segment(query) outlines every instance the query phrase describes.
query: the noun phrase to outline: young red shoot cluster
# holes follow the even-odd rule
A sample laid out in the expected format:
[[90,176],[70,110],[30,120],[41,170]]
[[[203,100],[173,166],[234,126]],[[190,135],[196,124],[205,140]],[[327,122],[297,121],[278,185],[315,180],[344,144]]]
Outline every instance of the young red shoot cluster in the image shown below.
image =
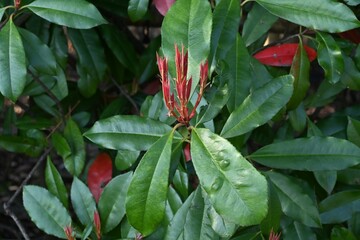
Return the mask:
[[181,53],[177,45],[175,45],[175,55],[176,77],[174,80],[176,93],[176,100],[175,98],[175,94],[171,92],[170,81],[168,71],[168,59],[160,57],[161,56],[157,55],[157,61],[161,79],[163,96],[165,104],[169,111],[169,116],[175,117],[177,121],[184,124],[188,126],[190,121],[194,116],[197,108],[203,95],[206,86],[208,75],[208,63],[207,61],[203,64],[200,65],[200,88],[197,99],[194,106],[191,110],[187,107],[191,96],[192,80],[192,76],[187,80],[188,62],[188,53],[184,51],[184,47],[182,45]]

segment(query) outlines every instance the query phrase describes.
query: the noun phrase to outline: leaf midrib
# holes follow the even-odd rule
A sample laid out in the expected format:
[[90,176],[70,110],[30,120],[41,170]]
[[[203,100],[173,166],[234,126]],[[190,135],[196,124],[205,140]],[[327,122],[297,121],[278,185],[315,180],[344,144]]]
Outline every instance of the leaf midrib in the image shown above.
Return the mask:
[[30,5],[27,7],[31,9],[31,8],[39,10],[39,12],[43,13],[48,14],[50,13],[51,15],[55,13],[53,12],[58,12],[62,14],[69,14],[74,16],[78,18],[85,18],[89,20],[96,21],[94,22],[98,23],[98,19],[90,17],[90,16],[85,15],[81,15],[77,13],[71,12],[70,12],[63,10],[51,8],[47,8],[31,5]]

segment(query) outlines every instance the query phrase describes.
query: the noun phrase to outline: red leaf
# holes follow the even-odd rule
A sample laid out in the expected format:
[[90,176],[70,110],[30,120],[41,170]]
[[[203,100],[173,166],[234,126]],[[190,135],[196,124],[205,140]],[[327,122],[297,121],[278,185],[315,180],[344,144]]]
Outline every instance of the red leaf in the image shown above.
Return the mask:
[[[297,43],[286,43],[288,44],[276,45],[278,46],[269,47],[255,54],[254,57],[255,58],[261,62],[262,64],[272,66],[291,66],[299,44]],[[304,46],[310,61],[312,61],[316,58],[317,54],[315,50],[305,45]]]
[[359,29],[353,29],[351,30],[339,33],[338,34],[343,38],[349,40],[354,43],[357,44],[359,44],[360,42],[360,33]]
[[99,199],[104,187],[112,178],[112,161],[110,157],[107,153],[100,153],[94,161],[89,168],[87,178],[88,186],[96,201],[97,203]]
[[187,143],[184,148],[183,150],[186,162],[187,162],[191,161],[192,157],[191,156],[190,147],[190,143]]
[[176,0],[154,0],[153,3],[159,12],[164,16],[165,16],[167,12],[172,5],[175,1]]

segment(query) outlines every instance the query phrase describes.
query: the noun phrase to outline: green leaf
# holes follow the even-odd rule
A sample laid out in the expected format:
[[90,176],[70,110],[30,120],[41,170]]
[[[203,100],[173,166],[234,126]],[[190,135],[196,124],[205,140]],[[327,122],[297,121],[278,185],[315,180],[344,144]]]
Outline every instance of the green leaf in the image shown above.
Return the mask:
[[228,52],[225,59],[225,66],[219,77],[222,82],[228,82],[229,92],[229,100],[227,106],[230,112],[234,110],[236,106],[239,106],[250,92],[251,87],[252,77],[249,64],[242,64],[245,62],[250,62],[251,58],[241,37],[238,33],[236,40],[232,45],[231,49]]
[[353,119],[349,117],[348,119],[347,132],[347,136],[348,140],[355,144],[359,147],[360,147],[360,121]]
[[332,137],[318,137],[305,138],[300,138],[276,143],[268,145],[254,152],[250,157],[255,161],[266,166],[274,168],[308,171],[335,170],[341,170],[356,165],[360,163],[360,149],[355,145],[348,141]]
[[279,173],[273,172],[267,172],[266,174],[272,182],[280,200],[282,211],[288,216],[308,226],[313,227],[320,227],[320,219],[318,210],[314,202],[296,178],[290,177]]
[[315,177],[320,186],[329,194],[331,193],[335,186],[337,179],[337,172],[335,171],[315,171],[314,174]]
[[316,37],[319,44],[318,47],[318,61],[320,65],[325,71],[325,79],[333,84],[338,82],[344,70],[344,61],[342,56],[341,51],[335,40],[334,40],[332,36],[326,33],[317,32]]
[[297,108],[292,111],[290,111],[288,112],[291,125],[295,131],[300,132],[302,132],[306,127],[307,121],[307,117],[306,112],[304,108],[303,104],[299,104]]
[[255,4],[249,12],[245,21],[242,33],[243,38],[246,46],[248,46],[255,42],[257,40],[268,31],[271,27],[278,19],[279,18],[275,16],[258,4]]
[[105,19],[101,15],[94,5],[84,0],[75,0],[71,1],[61,0],[35,0],[35,1],[21,8],[27,8],[40,17],[45,19],[51,22],[59,25],[63,25],[68,27],[80,29],[86,29],[94,27],[98,25],[107,23]]
[[341,76],[340,79],[340,81],[350,89],[352,90],[359,91],[360,89],[360,73],[358,68],[355,64],[353,59],[347,56],[343,55],[342,56],[345,65],[344,71]]
[[0,8],[0,22],[5,12],[6,8],[5,7],[1,7],[3,8]]
[[14,136],[0,135],[0,148],[4,149],[7,151],[18,153],[22,153],[35,157],[39,155],[43,149],[44,145],[39,143],[36,139],[28,137],[20,136]]
[[121,175],[119,175],[110,181],[105,187],[101,195],[98,205],[99,213],[100,213],[101,221],[102,232],[105,233],[109,232],[117,226],[125,215],[125,200],[129,185],[132,177],[132,172]]
[[221,135],[227,138],[234,137],[248,132],[270,120],[289,100],[293,91],[293,78],[291,75],[287,75],[274,79],[260,88],[252,92],[235,111],[231,113],[222,130]]
[[[158,121],[133,115],[125,116],[119,115],[104,119],[96,122],[91,129],[84,133],[83,135],[93,142],[106,148],[119,150],[122,149],[137,151],[147,150],[152,144],[162,136],[172,130],[171,127]],[[174,140],[181,140],[182,136],[176,131],[174,135]]]
[[129,169],[136,161],[138,158],[140,154],[140,151],[119,150],[118,150],[117,155],[116,153],[115,164],[117,169],[122,171],[125,170]]
[[114,27],[106,25],[101,27],[101,32],[104,39],[109,48],[119,62],[134,74],[137,75],[139,67],[139,61],[136,52],[132,43],[122,31],[120,31]]
[[228,141],[206,129],[197,129],[193,128],[191,138],[191,154],[194,166],[202,187],[208,195],[211,203],[218,214],[228,221],[244,226],[258,224],[266,216],[267,210],[267,184],[265,179]]
[[24,206],[31,218],[38,228],[42,230],[46,233],[55,236],[59,238],[66,239],[64,228],[71,225],[71,218],[69,214],[66,209],[58,199],[45,189],[37,186],[28,185],[24,187],[23,192],[23,200]]
[[60,174],[51,160],[48,156],[45,172],[45,179],[46,185],[50,193],[51,193],[59,199],[63,205],[67,208],[69,207],[68,195],[66,187]]
[[226,83],[225,85],[217,87],[216,89],[212,88],[213,92],[209,93],[211,94],[207,99],[208,103],[207,107],[200,111],[199,115],[199,119],[196,124],[207,122],[213,120],[219,113],[225,105],[227,102],[229,98],[229,91],[228,86]]
[[80,92],[86,97],[89,97],[95,93],[97,89],[98,84],[103,78],[107,67],[105,57],[104,50],[100,41],[98,34],[94,29],[84,30],[80,30],[68,29],[68,34],[75,49],[77,53],[78,59],[78,63],[77,67],[79,71],[80,77],[78,84]]
[[20,35],[11,17],[10,19],[0,31],[0,77],[0,93],[14,102],[16,102],[17,98],[21,95],[25,87],[26,81],[26,62],[25,53]]
[[50,75],[56,75],[57,70],[57,64],[54,55],[48,46],[41,41],[36,35],[29,31],[24,29],[18,29],[22,39],[26,44],[24,47],[26,56],[31,66],[32,66],[38,71],[45,74]]
[[220,236],[227,239],[228,238],[230,238],[236,231],[238,227],[237,225],[233,223],[226,220],[219,215],[213,207],[210,207],[209,211],[208,209],[208,213],[210,220],[212,229]]
[[270,235],[271,231],[276,232],[278,232],[282,215],[282,213],[280,201],[278,196],[276,190],[271,181],[268,181],[269,190],[268,211],[267,215],[260,225],[261,232],[267,235]]
[[145,15],[147,11],[149,3],[149,0],[130,0],[129,2],[128,9],[128,13],[130,17],[131,21],[135,22],[143,18]]
[[210,221],[207,215],[207,209],[204,203],[204,200],[201,193],[201,188],[199,187],[193,192],[177,212],[168,227],[164,240],[193,239],[219,239],[211,228]]
[[319,207],[320,215],[322,224],[329,224],[340,223],[350,219],[352,214],[359,211],[360,207],[360,190],[349,190],[345,191],[339,192],[332,195],[320,202]]
[[334,227],[331,232],[331,240],[344,240],[342,239],[351,240],[357,240],[357,239],[354,235],[350,230],[343,227]]
[[167,13],[163,21],[161,30],[162,42],[162,49],[164,56],[168,59],[170,75],[175,76],[175,56],[174,43],[179,46],[184,45],[187,49],[189,58],[188,61],[188,71],[187,75],[188,77],[192,76],[192,92],[199,82],[200,64],[206,60],[210,50],[210,45],[212,21],[211,7],[207,0],[179,0],[174,3]]
[[79,176],[81,173],[84,167],[85,161],[85,146],[83,138],[79,128],[75,122],[70,118],[67,123],[64,130],[64,135],[65,139],[71,150],[71,154],[65,158],[64,159],[64,164],[66,168],[71,174],[75,176]]
[[352,29],[360,26],[360,23],[352,11],[345,5],[339,2],[335,2],[330,0],[315,1],[309,0],[298,1],[288,0],[255,0],[261,5],[273,14],[289,21],[309,28],[330,32],[340,32]]
[[299,45],[295,55],[293,61],[290,71],[290,74],[294,76],[294,87],[293,94],[290,99],[287,105],[287,109],[294,109],[298,107],[305,97],[310,86],[310,80],[309,76],[310,72],[310,64],[308,56],[303,46],[301,38],[299,38]]
[[223,0],[218,4],[217,4],[214,10],[213,17],[213,23],[211,35],[211,44],[209,58],[209,65],[214,68],[216,64],[219,60],[224,59],[227,53],[230,49],[236,39],[237,34],[240,22],[240,5],[238,1],[234,0]]
[[295,221],[291,223],[284,228],[283,233],[284,240],[316,240],[317,238],[315,234],[310,227],[307,226],[296,221]]
[[163,219],[165,214],[165,210],[168,188],[168,183],[171,155],[172,140],[173,136],[173,130],[171,132],[165,135],[153,144],[143,157],[134,173],[134,175],[130,184],[126,199],[126,212],[128,219],[132,226],[141,232],[144,237],[154,232]]
[[316,107],[323,106],[333,101],[340,92],[346,88],[346,86],[340,81],[335,84],[332,84],[327,81],[322,81],[315,94],[311,96],[310,97],[305,104],[308,108],[309,106],[313,107]]
[[96,204],[94,199],[88,187],[80,180],[76,177],[75,176],[71,187],[71,200],[73,208],[77,216],[80,221],[84,226],[91,225],[92,225],[93,221],[94,212],[96,211]]

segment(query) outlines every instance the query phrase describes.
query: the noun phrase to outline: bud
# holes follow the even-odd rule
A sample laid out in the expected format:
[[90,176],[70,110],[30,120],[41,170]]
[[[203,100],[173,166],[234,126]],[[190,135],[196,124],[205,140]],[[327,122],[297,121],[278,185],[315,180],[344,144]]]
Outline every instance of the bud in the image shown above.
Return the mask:
[[66,226],[64,229],[65,234],[68,240],[75,240],[75,239],[72,227],[70,226]]
[[19,9],[21,2],[21,0],[14,0],[14,3],[15,9]]
[[277,234],[272,231],[274,230],[271,230],[269,238],[269,240],[280,240],[281,233],[279,233]]
[[98,240],[102,239],[101,238],[101,225],[99,213],[95,210],[94,215],[94,224],[96,233]]

